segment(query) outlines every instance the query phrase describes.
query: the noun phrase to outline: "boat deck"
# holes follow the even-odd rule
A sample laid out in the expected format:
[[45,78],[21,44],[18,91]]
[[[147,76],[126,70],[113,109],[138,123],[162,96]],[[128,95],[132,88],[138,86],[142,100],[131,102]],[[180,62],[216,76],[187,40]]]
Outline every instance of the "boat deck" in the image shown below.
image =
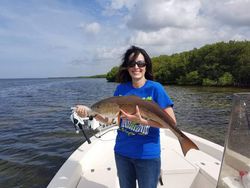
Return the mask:
[[[106,134],[100,139],[92,138],[92,144],[84,144],[78,148],[65,164],[68,168],[67,173],[59,171],[55,178],[61,181],[54,181],[58,184],[49,186],[52,187],[66,187],[89,188],[119,188],[119,184],[116,169],[113,149],[115,141],[116,129]],[[217,180],[219,175],[220,167],[220,160],[205,153],[198,150],[190,150],[184,158],[178,141],[174,135],[168,130],[161,130],[161,145],[162,173],[163,185],[158,184],[159,188],[169,187],[170,188],[191,188],[189,187],[198,188],[202,187],[205,188],[211,188],[216,187]],[[64,165],[63,169],[67,169]]]
[[[183,155],[179,144],[175,138],[163,136],[164,132],[163,130],[161,133],[161,144],[162,172],[163,186],[159,183],[158,187],[179,188],[189,188],[193,186],[196,187],[195,184],[200,183],[195,181],[200,171],[206,176],[213,176],[217,179],[219,174],[220,166],[220,162],[212,157],[198,151],[191,151],[185,158]],[[91,148],[86,156],[84,157],[82,166],[84,167],[81,178],[76,188],[84,188],[88,187],[95,188],[102,188],[106,187],[111,188],[118,188],[119,184],[117,176],[113,151],[114,144],[114,140],[110,139],[110,135],[106,135],[108,136],[102,138],[101,144],[96,143],[96,148],[95,146]],[[210,177],[211,182],[207,182],[208,187],[217,182],[213,181],[213,177]],[[211,168],[214,173],[210,174],[208,169]],[[114,132],[109,134],[116,134]]]

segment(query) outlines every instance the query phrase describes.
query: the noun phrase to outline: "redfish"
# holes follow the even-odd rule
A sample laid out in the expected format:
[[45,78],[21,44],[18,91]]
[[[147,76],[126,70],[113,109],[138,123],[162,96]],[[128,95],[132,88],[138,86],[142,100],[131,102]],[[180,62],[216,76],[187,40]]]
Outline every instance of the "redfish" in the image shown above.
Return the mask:
[[119,96],[115,97],[112,97],[104,99],[98,102],[97,102],[91,106],[91,115],[101,114],[102,115],[107,116],[111,116],[113,117],[118,115],[121,109],[126,112],[130,114],[134,114],[136,111],[136,106],[138,106],[140,111],[141,116],[146,119],[152,120],[159,123],[162,127],[163,128],[168,128],[175,134],[178,139],[182,149],[183,154],[186,155],[187,152],[191,149],[195,149],[199,150],[198,146],[179,129],[177,127],[175,122],[164,110],[160,108],[158,104],[152,101],[150,101],[144,100],[136,96]]

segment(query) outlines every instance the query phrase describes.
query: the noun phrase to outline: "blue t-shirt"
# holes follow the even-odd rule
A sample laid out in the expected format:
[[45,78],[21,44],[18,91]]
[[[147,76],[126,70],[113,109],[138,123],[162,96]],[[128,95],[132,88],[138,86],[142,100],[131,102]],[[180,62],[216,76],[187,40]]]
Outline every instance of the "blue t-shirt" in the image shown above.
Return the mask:
[[[114,149],[116,153],[128,157],[138,159],[151,159],[160,157],[160,143],[159,128],[155,128],[148,125],[148,126],[143,125],[139,125],[133,122],[126,120],[122,121],[121,119],[116,139],[116,143]],[[170,106],[174,106],[172,100],[170,99],[162,85],[160,83],[149,80],[148,79],[143,86],[139,88],[134,88],[131,82],[123,83],[117,86],[115,91],[114,96],[124,96],[135,95],[140,97],[145,100],[151,100],[157,103],[160,107],[164,109]]]

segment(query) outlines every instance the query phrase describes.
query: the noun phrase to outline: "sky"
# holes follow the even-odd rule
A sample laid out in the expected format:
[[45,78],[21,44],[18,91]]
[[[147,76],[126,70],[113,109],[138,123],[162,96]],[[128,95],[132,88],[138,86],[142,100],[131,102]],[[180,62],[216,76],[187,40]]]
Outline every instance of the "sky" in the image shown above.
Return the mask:
[[0,0],[0,78],[35,78],[88,76],[107,73],[112,67],[120,65],[122,56],[131,45],[135,45],[144,48],[152,58],[164,54],[169,55],[198,48],[204,45],[222,41],[237,40],[250,40],[250,16],[249,12],[250,0],[127,0],[15,0]]

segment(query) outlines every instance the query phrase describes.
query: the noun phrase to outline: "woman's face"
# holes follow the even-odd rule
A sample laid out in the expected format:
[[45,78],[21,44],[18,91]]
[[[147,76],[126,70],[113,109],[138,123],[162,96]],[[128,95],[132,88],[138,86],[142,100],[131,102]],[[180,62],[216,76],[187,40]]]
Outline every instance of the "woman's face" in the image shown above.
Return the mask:
[[[139,67],[138,64],[135,63],[136,62],[140,62],[140,63],[144,62],[145,64],[145,60],[143,55],[141,54],[139,54],[137,58],[134,61],[135,65],[132,67],[128,67],[128,71],[133,81],[134,80],[139,80],[143,78],[145,78],[146,66],[143,66]],[[132,53],[131,57],[133,55]]]

